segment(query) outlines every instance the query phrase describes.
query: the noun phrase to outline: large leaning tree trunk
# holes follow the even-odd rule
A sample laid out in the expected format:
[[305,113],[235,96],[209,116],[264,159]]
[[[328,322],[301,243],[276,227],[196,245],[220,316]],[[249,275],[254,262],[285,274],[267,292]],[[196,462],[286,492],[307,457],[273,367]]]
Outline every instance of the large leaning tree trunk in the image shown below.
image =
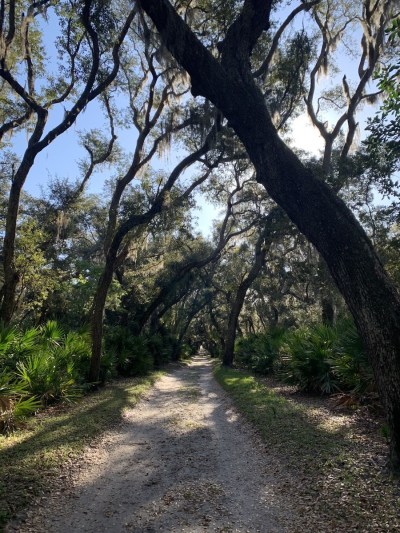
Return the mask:
[[[340,111],[334,121],[327,121],[321,109],[321,95],[317,89],[317,80],[322,70],[328,72],[329,66],[334,64],[333,53],[345,33],[345,27],[356,20],[354,12],[350,9],[343,19],[339,16],[335,3],[328,3],[328,10],[314,10],[312,16],[317,24],[319,35],[319,48],[308,76],[308,90],[304,98],[308,116],[323,143],[322,172],[324,178],[332,184],[335,192],[339,192],[348,182],[348,157],[356,135],[358,125],[356,119],[357,110],[366,102],[375,102],[376,92],[368,93],[368,86],[381,59],[381,53],[385,36],[385,14],[390,2],[376,2],[373,7],[369,1],[364,1],[365,11],[358,22],[360,43],[359,62],[354,82],[349,85],[346,76],[341,73],[341,93],[336,91],[337,105]],[[329,274],[322,259],[318,266],[320,278],[319,287],[322,323],[333,325],[335,317],[334,299]],[[337,170],[334,176],[334,159],[337,159]],[[342,131],[345,124],[348,131]],[[336,5],[341,6],[340,2]]]
[[267,0],[246,0],[239,16],[230,27],[220,47],[222,60],[217,60],[197,38],[167,0],[140,0],[139,4],[154,22],[166,46],[191,77],[193,95],[206,97],[219,108],[244,145],[257,173],[257,179],[322,255],[353,316],[371,362],[381,399],[385,407],[391,434],[391,452],[394,466],[400,467],[400,298],[394,286],[388,277],[366,234],[350,210],[325,183],[312,174],[279,137],[274,127],[262,94],[254,82],[251,71],[250,58],[254,47],[262,33],[268,29],[271,2]]

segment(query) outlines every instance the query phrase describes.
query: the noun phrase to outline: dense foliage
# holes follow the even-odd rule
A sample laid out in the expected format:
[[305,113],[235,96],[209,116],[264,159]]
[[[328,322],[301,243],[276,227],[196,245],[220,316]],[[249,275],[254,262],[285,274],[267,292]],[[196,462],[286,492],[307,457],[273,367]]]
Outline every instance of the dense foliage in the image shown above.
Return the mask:
[[334,326],[322,324],[286,330],[278,329],[272,329],[263,334],[257,334],[238,339],[236,351],[238,364],[261,374],[274,376],[307,392],[326,394],[338,392],[349,392],[359,398],[375,391],[373,374],[355,326],[350,320],[341,320]]
[[[375,390],[370,351],[361,342],[345,302],[331,278],[327,251],[326,240],[313,247],[291,220],[307,235],[307,226],[292,215],[304,200],[294,199],[295,209],[284,209],[287,197],[304,189],[287,184],[286,196],[261,185],[260,173],[247,144],[210,98],[190,99],[194,81],[168,51],[139,2],[64,1],[32,3],[22,0],[5,3],[0,11],[0,227],[2,271],[0,293],[0,402],[1,430],[10,431],[24,417],[53,402],[72,401],[88,389],[118,376],[136,376],[202,349],[230,365],[236,363],[261,374],[270,374],[312,393],[350,392],[362,396]],[[377,2],[373,9],[367,0],[354,3],[323,1],[290,6],[275,2],[267,32],[264,27],[251,50],[252,86],[261,97],[277,139],[283,139],[303,177],[327,183],[333,202],[362,236],[362,251],[373,241],[377,253],[375,273],[383,262],[394,284],[399,284],[398,131],[398,19],[393,19],[395,2]],[[230,54],[220,43],[243,5],[237,2],[176,2],[176,8],[214,59],[224,61]],[[299,149],[294,135],[296,120],[307,116],[321,140],[321,153],[313,156]],[[357,113],[366,102],[371,103],[383,96],[381,111],[369,122],[370,135],[364,147],[357,146]],[[196,220],[202,210],[215,213],[216,219],[200,226]],[[310,228],[319,240],[318,228],[330,235],[330,222]],[[43,161],[58,155],[60,159],[44,170]],[[29,187],[31,181],[41,181],[40,193]],[[359,37],[361,50],[357,58],[353,43]],[[353,252],[346,243],[339,247],[341,254]],[[293,178],[294,174],[276,178],[276,184]],[[353,304],[353,316],[361,311]]]

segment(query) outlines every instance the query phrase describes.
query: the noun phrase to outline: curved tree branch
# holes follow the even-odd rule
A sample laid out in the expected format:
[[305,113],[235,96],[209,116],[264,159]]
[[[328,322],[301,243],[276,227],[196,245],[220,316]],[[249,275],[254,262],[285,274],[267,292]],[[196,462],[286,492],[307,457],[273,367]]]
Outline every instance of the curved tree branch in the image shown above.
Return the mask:
[[303,3],[298,6],[292,11],[281,25],[275,34],[271,44],[271,46],[267,55],[261,66],[253,73],[254,78],[258,78],[262,76],[265,79],[268,73],[269,67],[272,59],[277,49],[282,35],[286,29],[296,16],[301,12],[310,10],[314,6],[318,4],[322,0],[316,0],[307,3]]

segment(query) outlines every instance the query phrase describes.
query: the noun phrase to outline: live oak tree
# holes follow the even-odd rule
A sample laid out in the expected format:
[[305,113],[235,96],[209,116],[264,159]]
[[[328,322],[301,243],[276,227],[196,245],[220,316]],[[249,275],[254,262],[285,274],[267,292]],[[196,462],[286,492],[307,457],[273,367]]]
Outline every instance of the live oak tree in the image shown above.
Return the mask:
[[316,317],[316,302],[313,289],[313,279],[315,272],[315,261],[310,264],[311,246],[305,246],[297,232],[293,235],[293,228],[286,228],[286,234],[274,243],[273,249],[268,253],[268,260],[261,275],[255,280],[247,294],[244,309],[241,316],[244,327],[245,334],[251,334],[277,327],[289,327],[298,325]]
[[33,317],[36,324],[49,319],[58,321],[67,327],[79,328],[87,320],[96,282],[102,266],[102,246],[105,234],[104,228],[107,212],[105,199],[99,196],[83,192],[77,195],[77,184],[61,179],[52,179],[39,198],[32,198],[23,210],[29,213],[46,235],[45,242],[42,246],[46,259],[46,270],[52,281],[52,288],[48,287],[47,296],[43,301],[39,314]]
[[365,142],[366,153],[367,157],[363,162],[367,170],[369,179],[377,184],[378,189],[385,197],[395,197],[396,203],[393,210],[398,211],[398,205],[397,174],[400,168],[400,83],[399,79],[400,73],[400,62],[398,58],[400,49],[400,20],[398,16],[391,23],[387,31],[389,38],[388,47],[393,57],[380,69],[376,76],[377,83],[382,93],[383,101],[377,114],[369,120],[367,128],[370,133]]
[[260,274],[268,258],[269,249],[276,238],[283,218],[283,213],[279,208],[275,207],[266,215],[257,221],[258,231],[256,235],[256,241],[254,245],[254,255],[248,268],[243,272],[241,272],[240,279],[232,298],[229,311],[225,337],[223,359],[223,364],[228,366],[232,365],[234,357],[234,348],[239,317],[248,291],[252,284]]
[[[132,57],[126,54],[121,59],[121,75],[118,79],[118,87],[127,101],[128,115],[124,118],[134,125],[136,141],[133,145],[133,153],[129,161],[123,165],[112,186],[112,195],[109,208],[104,248],[105,263],[95,291],[91,320],[92,354],[89,378],[93,383],[99,380],[103,333],[103,317],[107,296],[115,271],[129,255],[133,230],[150,223],[165,210],[177,210],[190,196],[194,189],[206,180],[219,162],[220,152],[215,150],[219,127],[216,122],[203,136],[195,134],[196,118],[185,110],[186,106],[181,102],[188,90],[187,83],[176,64],[172,66],[157,42],[153,42],[145,20],[140,18],[127,34],[126,44],[132,52]],[[177,149],[179,138],[187,128],[191,129],[192,149],[182,157],[169,173],[157,172],[149,166],[153,158],[169,145]],[[138,193],[144,198],[144,202],[126,202],[123,209],[123,200],[134,183]],[[177,185],[189,167],[195,167],[195,175],[179,189]]]
[[[367,2],[348,3],[326,1],[318,4],[310,13],[318,29],[316,37],[318,50],[308,76],[308,89],[305,96],[306,110],[311,121],[323,140],[322,172],[337,192],[346,182],[346,159],[353,148],[358,126],[357,113],[364,103],[376,103],[380,92],[378,88],[370,89],[370,83],[374,73],[384,58],[385,31],[394,2],[378,2],[374,4]],[[318,86],[318,78],[330,75],[335,79],[340,79],[339,83],[321,91]],[[333,170],[333,152],[334,148],[338,153],[339,162],[335,176]],[[347,57],[348,65],[342,67],[338,66],[340,55]],[[329,118],[326,114],[327,109],[331,111]],[[357,36],[359,41],[355,47]],[[354,50],[361,50],[357,54]]]
[[[153,316],[158,321],[166,311],[178,303],[186,296],[195,276],[203,275],[201,270],[218,261],[231,240],[245,233],[255,224],[254,216],[258,216],[253,213],[249,220],[241,220],[241,224],[237,224],[237,207],[244,203],[240,196],[243,191],[244,184],[250,180],[238,180],[228,189],[223,196],[221,188],[219,186],[219,198],[225,202],[225,214],[216,231],[215,237],[211,243],[204,243],[203,240],[187,238],[182,244],[178,260],[166,262],[160,276],[156,293],[148,303],[139,310],[137,318],[137,332],[141,333],[145,325]],[[219,171],[224,174],[228,172],[226,165]]]
[[[358,130],[357,115],[361,107],[367,103],[375,103],[380,92],[377,88],[370,89],[373,74],[384,57],[385,30],[390,12],[393,6],[390,2],[379,2],[373,5],[357,3],[327,1],[318,3],[309,13],[317,29],[314,39],[317,50],[306,76],[308,80],[304,98],[308,117],[323,141],[321,171],[321,175],[333,188],[338,193],[349,183],[351,176],[349,169],[349,155],[354,148]],[[323,321],[332,325],[334,317],[334,305],[328,275],[322,280],[320,294]],[[330,75],[335,82],[331,83],[329,87],[321,90],[318,82]],[[323,260],[318,271],[324,272]],[[343,57],[348,60],[343,65]]]
[[[282,211],[270,202],[266,193],[255,181],[252,175],[252,169],[247,160],[241,160],[232,165],[227,165],[220,174],[218,183],[213,183],[213,188],[209,193],[210,200],[214,195],[219,202],[225,195],[231,217],[231,232],[235,230],[235,238],[228,242],[215,268],[211,286],[214,291],[213,298],[213,307],[218,309],[218,314],[225,317],[220,321],[219,333],[223,363],[229,366],[233,364],[236,335],[239,325],[239,318],[249,289],[260,274],[265,266],[271,246],[277,239],[286,224],[287,220]],[[210,313],[214,317],[212,326],[217,322],[215,314],[211,310],[211,303],[209,303]]]
[[[4,280],[0,313],[2,321],[9,324],[15,308],[15,297],[19,276],[15,260],[15,239],[21,192],[37,156],[42,152],[57,138],[71,127],[88,104],[104,93],[116,77],[119,67],[119,53],[127,32],[136,13],[136,7],[131,7],[116,25],[114,21],[114,4],[105,6],[104,2],[92,0],[81,2],[70,0],[55,3],[50,0],[42,0],[34,2],[12,0],[8,3],[0,2],[0,91],[5,105],[1,113],[0,140],[7,143],[7,138],[22,130],[26,130],[27,138],[26,147],[18,163],[13,167],[6,222],[3,250]],[[55,48],[60,58],[54,71],[50,67],[44,44],[44,28],[48,17],[59,27]],[[54,121],[49,128],[49,119],[54,113]],[[60,119],[60,109],[64,111]]]
[[[394,465],[399,466],[400,456],[400,299],[369,239],[351,212],[330,187],[307,169],[279,137],[252,72],[252,52],[262,36],[269,30],[272,2],[265,0],[245,0],[239,13],[218,44],[218,53],[211,53],[167,0],[139,0],[138,4],[154,22],[165,45],[190,75],[192,95],[206,97],[222,112],[245,147],[257,174],[257,180],[264,185],[271,197],[285,210],[289,217],[315,246],[324,259],[353,316],[370,358],[379,392],[387,414],[391,435],[391,451]],[[364,0],[363,9],[372,10],[380,4]]]

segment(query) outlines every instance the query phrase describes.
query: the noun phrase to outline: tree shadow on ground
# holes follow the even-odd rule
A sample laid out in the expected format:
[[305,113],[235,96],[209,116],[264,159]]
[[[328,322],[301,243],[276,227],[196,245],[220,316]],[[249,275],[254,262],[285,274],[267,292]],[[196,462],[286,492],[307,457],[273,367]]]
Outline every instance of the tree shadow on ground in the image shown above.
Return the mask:
[[[3,441],[3,446],[0,452],[0,531],[5,522],[16,512],[32,502],[33,498],[42,493],[50,486],[56,475],[60,473],[60,466],[71,461],[78,456],[84,445],[93,439],[101,436],[105,430],[109,428],[111,420],[120,421],[123,410],[136,404],[142,391],[141,379],[120,382],[94,393],[68,408],[56,408],[56,416],[43,414],[39,423],[36,419],[33,426]],[[137,395],[132,388],[136,383],[140,386]]]
[[[335,424],[316,415],[313,403],[302,402],[277,394],[260,380],[242,371],[230,369],[216,369],[217,378],[229,392],[239,409],[258,431],[267,453],[272,455],[278,465],[277,471],[292,473],[287,488],[287,496],[291,495],[302,504],[299,521],[318,528],[319,532],[332,530],[355,531],[391,531],[393,527],[400,527],[398,508],[400,502],[398,482],[392,478],[386,464],[388,453],[387,444],[377,434],[369,435],[360,425],[358,418],[339,413],[335,414]],[[382,528],[381,520],[384,516],[389,525],[389,529]]]

